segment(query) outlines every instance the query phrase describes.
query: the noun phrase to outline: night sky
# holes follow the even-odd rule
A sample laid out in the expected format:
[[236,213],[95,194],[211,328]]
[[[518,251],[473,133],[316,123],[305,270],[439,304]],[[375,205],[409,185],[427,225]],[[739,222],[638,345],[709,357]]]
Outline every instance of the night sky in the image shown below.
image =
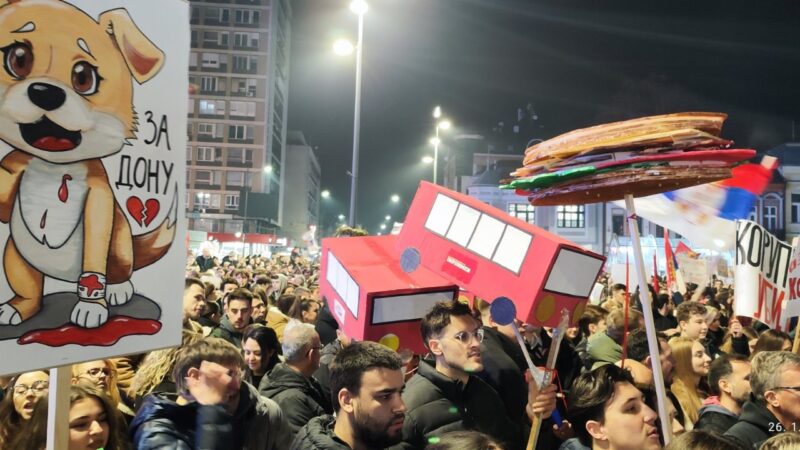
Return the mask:
[[[365,17],[358,221],[373,232],[388,213],[394,219],[406,205],[391,205],[389,196],[396,192],[408,203],[420,178],[430,179],[432,167],[419,163],[422,156],[433,153],[428,141],[434,132],[433,107],[438,104],[456,128],[449,133],[476,133],[489,136],[496,123],[516,118],[516,109],[532,103],[539,119],[529,138],[547,139],[565,131],[605,122],[653,114],[693,110],[720,111],[730,114],[722,135],[742,146],[764,151],[793,138],[793,120],[797,122],[795,140],[800,138],[800,1],[656,1],[420,0],[368,0],[371,8]],[[348,0],[293,0],[288,129],[302,131],[320,159],[324,189],[331,190],[331,198],[322,202],[323,220],[328,224],[337,214],[348,214],[354,106],[355,56],[342,57],[332,54],[331,43],[342,36],[356,42],[357,17],[348,10]]]

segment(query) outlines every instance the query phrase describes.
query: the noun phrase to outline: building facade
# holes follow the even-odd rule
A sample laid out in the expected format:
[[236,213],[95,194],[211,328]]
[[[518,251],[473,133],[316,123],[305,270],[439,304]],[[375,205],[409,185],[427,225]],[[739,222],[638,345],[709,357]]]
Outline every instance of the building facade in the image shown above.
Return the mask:
[[[190,229],[214,232],[259,232],[281,226],[282,220],[289,62],[290,23],[291,11],[288,0],[191,0],[191,49],[189,73],[190,85],[187,156],[187,206]],[[279,194],[273,196],[280,204],[276,206],[274,217],[248,217],[243,204],[248,197],[247,193]]]
[[302,243],[302,236],[308,229],[308,225],[319,225],[321,182],[321,169],[317,158],[311,146],[306,143],[304,135],[300,132],[291,131],[288,135],[286,150],[286,163],[284,173],[285,180],[284,185],[283,234],[291,239],[296,243]]

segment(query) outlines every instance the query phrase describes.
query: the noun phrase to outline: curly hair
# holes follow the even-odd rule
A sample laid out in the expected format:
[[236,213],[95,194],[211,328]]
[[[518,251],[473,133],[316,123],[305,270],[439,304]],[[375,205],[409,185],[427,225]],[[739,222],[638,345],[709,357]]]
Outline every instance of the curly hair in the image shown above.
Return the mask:
[[142,397],[152,392],[160,383],[166,379],[170,379],[177,357],[178,352],[181,348],[199,341],[204,337],[200,334],[187,330],[183,330],[182,335],[182,343],[180,347],[174,347],[150,352],[145,358],[139,367],[131,383],[130,394],[132,398]]

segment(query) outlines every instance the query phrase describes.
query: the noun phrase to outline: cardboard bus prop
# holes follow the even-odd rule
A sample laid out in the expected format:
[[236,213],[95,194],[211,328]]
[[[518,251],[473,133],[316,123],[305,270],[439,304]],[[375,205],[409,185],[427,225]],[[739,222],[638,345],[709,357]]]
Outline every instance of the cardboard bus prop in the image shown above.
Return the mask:
[[0,79],[0,238],[4,250],[0,297],[0,375],[147,351],[180,343],[185,252],[182,242],[186,227],[183,211],[187,108],[188,101],[189,9],[187,2],[175,0],[97,1],[22,0],[13,2],[0,1],[0,40],[5,54]]
[[507,297],[515,303],[518,319],[528,323],[553,327],[558,326],[562,309],[566,308],[570,314],[570,322],[575,325],[582,314],[588,299],[604,263],[605,258],[540,228],[513,217],[476,199],[427,182],[421,182],[396,242],[403,261],[418,262],[418,267],[434,271],[473,294],[490,302],[496,298]]
[[320,291],[343,331],[353,339],[380,342],[394,349],[409,349],[418,354],[426,352],[420,333],[420,320],[436,302],[457,299],[459,291],[458,286],[433,272],[423,269],[408,273],[402,268],[396,249],[396,235],[381,236],[327,238],[322,240]]

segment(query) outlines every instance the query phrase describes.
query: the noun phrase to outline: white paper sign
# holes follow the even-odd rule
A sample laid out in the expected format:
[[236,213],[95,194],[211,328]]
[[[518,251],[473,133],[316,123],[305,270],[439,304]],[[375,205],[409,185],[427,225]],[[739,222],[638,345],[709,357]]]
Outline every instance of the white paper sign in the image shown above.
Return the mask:
[[692,258],[684,254],[677,254],[676,257],[679,269],[683,276],[684,283],[693,283],[702,286],[708,281],[708,265],[706,260]]
[[0,241],[4,248],[4,276],[0,279],[0,375],[152,350],[180,344],[186,229],[184,200],[189,48],[189,3],[178,0],[80,0],[68,1],[13,2],[0,7],[0,46],[5,49],[4,71],[0,71],[0,211]]
[[789,317],[785,310],[788,299],[787,289],[792,250],[791,246],[772,235],[761,226],[751,221],[737,221],[735,272],[735,314],[753,317],[776,329],[787,330]]

